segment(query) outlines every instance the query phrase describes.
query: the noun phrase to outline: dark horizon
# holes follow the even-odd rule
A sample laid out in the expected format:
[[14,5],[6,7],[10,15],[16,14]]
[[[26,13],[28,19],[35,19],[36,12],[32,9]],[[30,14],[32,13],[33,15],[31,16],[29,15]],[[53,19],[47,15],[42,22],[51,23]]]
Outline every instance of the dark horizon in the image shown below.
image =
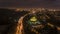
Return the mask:
[[35,8],[33,7],[37,8],[35,7],[42,8],[60,8],[60,0],[0,0],[0,7],[13,7],[13,8],[17,7],[18,8],[23,8],[21,7],[26,8]]

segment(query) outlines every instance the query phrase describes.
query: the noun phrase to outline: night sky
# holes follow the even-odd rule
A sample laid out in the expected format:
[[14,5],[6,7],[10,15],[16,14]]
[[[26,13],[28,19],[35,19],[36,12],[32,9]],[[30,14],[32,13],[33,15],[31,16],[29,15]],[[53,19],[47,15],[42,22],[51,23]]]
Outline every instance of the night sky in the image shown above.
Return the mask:
[[39,7],[38,8],[42,7],[49,8],[60,8],[60,0],[0,0],[0,7],[19,7],[17,8],[23,7],[27,8],[28,7],[33,7],[31,8],[35,7]]

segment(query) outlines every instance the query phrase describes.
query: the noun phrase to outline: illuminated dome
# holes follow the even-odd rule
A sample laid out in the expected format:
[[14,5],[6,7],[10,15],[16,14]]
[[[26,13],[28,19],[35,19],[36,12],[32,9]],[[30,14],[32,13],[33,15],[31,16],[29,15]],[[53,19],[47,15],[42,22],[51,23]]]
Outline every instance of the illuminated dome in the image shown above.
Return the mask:
[[40,23],[36,16],[34,16],[30,18],[27,22],[32,25],[35,25],[40,24]]
[[30,18],[30,21],[35,21],[33,22],[37,21],[37,18],[34,16]]

